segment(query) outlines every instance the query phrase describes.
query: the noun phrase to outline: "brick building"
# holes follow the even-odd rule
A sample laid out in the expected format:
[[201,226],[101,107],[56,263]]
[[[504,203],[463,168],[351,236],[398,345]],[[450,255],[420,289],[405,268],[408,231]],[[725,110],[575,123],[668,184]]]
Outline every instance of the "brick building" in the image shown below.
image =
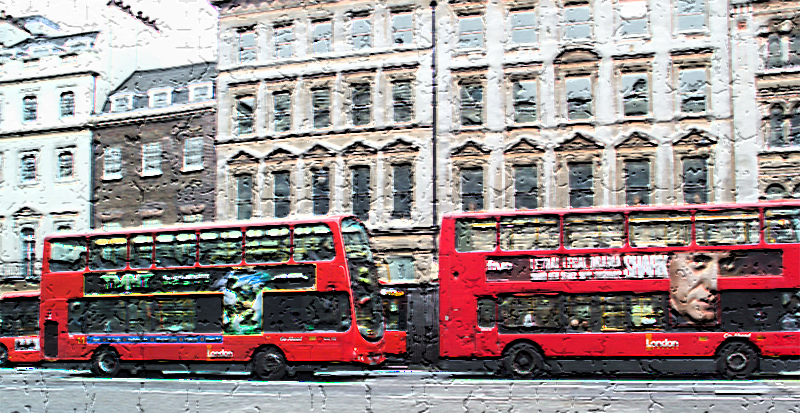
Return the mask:
[[92,120],[94,161],[92,177],[93,191],[93,227],[107,229],[213,221],[215,216],[215,196],[216,168],[214,142],[216,132],[215,63],[201,63],[191,65],[135,72],[111,93],[100,114]]

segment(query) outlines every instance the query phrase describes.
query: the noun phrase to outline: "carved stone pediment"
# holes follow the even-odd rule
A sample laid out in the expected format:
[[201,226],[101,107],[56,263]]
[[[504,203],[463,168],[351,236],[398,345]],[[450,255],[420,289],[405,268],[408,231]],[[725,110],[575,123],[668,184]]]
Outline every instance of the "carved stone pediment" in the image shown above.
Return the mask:
[[14,219],[15,218],[41,218],[43,214],[29,207],[24,207],[19,210],[13,214]]
[[681,145],[686,146],[698,146],[696,147],[710,146],[716,144],[716,140],[704,133],[696,130],[694,130],[674,142],[675,146]]
[[600,59],[599,55],[594,51],[590,49],[580,48],[569,49],[562,52],[555,60],[554,64],[565,64],[585,62],[592,62],[599,61]]
[[389,143],[380,150],[385,153],[399,153],[418,152],[419,148],[415,145],[405,140],[401,139],[398,139]]
[[485,149],[477,143],[472,141],[469,141],[457,148],[452,151],[451,156],[458,157],[483,156],[486,156],[490,154],[489,150]]
[[336,153],[328,148],[320,144],[316,144],[306,151],[302,156],[308,158],[314,158],[335,157]]
[[658,146],[658,144],[651,140],[648,136],[638,133],[632,133],[629,137],[625,139],[616,146],[618,148],[634,148],[649,147],[653,148]]
[[264,158],[266,161],[277,162],[295,160],[299,156],[283,148],[276,148],[265,156]]
[[241,151],[238,153],[228,161],[229,164],[234,165],[242,165],[258,163],[258,159],[254,156],[243,151]]
[[567,140],[557,147],[560,150],[570,151],[593,150],[599,150],[603,149],[603,146],[588,138],[580,134],[575,134],[573,137]]
[[546,151],[540,146],[527,138],[523,138],[523,139],[507,148],[504,153],[507,154],[529,154],[533,153],[540,154]]
[[202,213],[205,209],[206,205],[204,204],[195,204],[197,205],[193,205],[179,206],[178,208],[180,213],[184,215],[189,215],[198,214]]
[[352,144],[344,148],[341,152],[345,155],[352,156],[367,156],[376,155],[378,151],[374,148],[364,143],[359,141]]

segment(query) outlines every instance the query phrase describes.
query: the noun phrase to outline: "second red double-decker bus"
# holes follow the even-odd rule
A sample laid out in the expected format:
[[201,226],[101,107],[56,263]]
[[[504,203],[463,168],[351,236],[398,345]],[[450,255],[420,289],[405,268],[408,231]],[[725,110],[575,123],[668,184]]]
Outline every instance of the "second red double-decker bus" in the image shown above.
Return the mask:
[[497,359],[511,375],[529,377],[549,369],[562,372],[618,371],[625,364],[641,371],[686,372],[717,371],[725,377],[746,377],[757,371],[797,370],[800,353],[800,202],[679,207],[644,207],[449,215],[443,219],[440,246],[440,356],[445,359]]
[[230,369],[232,365],[250,366],[254,374],[261,379],[281,379],[292,365],[319,363],[358,363],[370,366],[384,361],[385,331],[375,265],[367,231],[360,221],[347,215],[307,220],[254,221],[52,236],[46,239],[41,290],[42,345],[44,361],[90,363],[92,371],[99,376],[114,376],[121,369],[167,369],[175,362],[191,370]]
[[0,368],[12,364],[24,363],[28,364],[40,362],[39,317],[39,291],[27,291],[23,292],[10,292],[0,295]]

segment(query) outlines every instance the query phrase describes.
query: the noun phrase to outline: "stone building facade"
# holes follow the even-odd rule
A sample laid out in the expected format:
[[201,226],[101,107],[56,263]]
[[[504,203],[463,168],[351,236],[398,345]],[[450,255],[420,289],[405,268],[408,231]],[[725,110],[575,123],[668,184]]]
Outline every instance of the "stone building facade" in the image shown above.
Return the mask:
[[216,134],[215,63],[201,63],[192,65],[135,72],[111,93],[103,108],[103,112],[92,119],[94,168],[92,177],[93,199],[93,227],[100,229],[116,229],[126,227],[154,227],[179,223],[191,223],[213,221],[215,217],[215,194],[216,160],[214,150],[214,138]]

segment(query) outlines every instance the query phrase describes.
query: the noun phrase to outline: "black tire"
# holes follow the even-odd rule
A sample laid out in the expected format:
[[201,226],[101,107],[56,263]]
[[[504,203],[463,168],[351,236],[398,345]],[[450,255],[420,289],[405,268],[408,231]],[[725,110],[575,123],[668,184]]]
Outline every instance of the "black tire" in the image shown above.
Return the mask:
[[9,365],[9,353],[7,349],[4,345],[0,345],[0,368],[8,367]]
[[538,349],[532,345],[527,343],[517,343],[506,350],[503,360],[503,364],[506,372],[513,377],[520,378],[530,378],[538,376],[543,373],[544,365],[544,360]]
[[275,349],[260,350],[253,356],[253,373],[258,379],[267,381],[272,380],[280,380],[286,377],[287,371],[287,366],[285,358],[281,352]]
[[121,361],[117,352],[110,348],[102,348],[95,351],[91,361],[91,371],[98,377],[113,377],[117,376],[121,369]]
[[718,372],[723,378],[732,379],[742,379],[750,377],[758,368],[759,364],[759,356],[757,351],[753,345],[748,343],[737,341],[724,343],[718,351],[716,362]]

